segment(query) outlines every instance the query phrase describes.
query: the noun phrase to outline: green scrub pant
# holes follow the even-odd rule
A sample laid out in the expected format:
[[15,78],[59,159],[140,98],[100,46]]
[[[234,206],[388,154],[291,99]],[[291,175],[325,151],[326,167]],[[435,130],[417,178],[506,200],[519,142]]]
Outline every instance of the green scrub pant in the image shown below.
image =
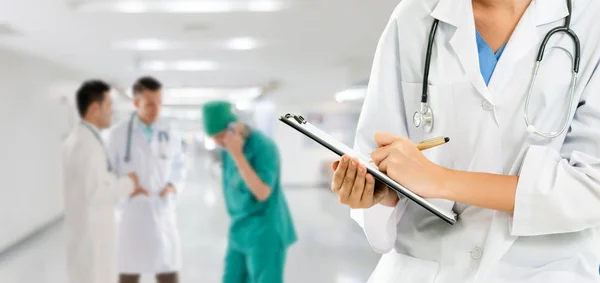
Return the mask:
[[246,253],[229,247],[225,259],[225,269],[223,279],[223,283],[280,283],[284,282],[284,274],[285,256],[286,252],[285,248],[277,249],[269,251],[260,250],[255,252]]

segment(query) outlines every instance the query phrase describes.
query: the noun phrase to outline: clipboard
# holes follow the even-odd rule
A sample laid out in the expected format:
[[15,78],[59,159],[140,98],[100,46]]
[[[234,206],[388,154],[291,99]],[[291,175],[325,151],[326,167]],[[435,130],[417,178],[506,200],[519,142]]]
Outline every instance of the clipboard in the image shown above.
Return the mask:
[[301,116],[297,115],[288,114],[281,116],[279,120],[308,137],[339,156],[348,155],[357,158],[362,164],[366,166],[368,172],[377,180],[383,183],[393,190],[411,200],[435,215],[450,225],[454,225],[458,218],[454,212],[442,209],[425,199],[412,192],[393,180],[384,173],[380,171],[375,165],[369,162],[370,158],[365,156],[333,138],[328,134],[318,128],[307,121]]

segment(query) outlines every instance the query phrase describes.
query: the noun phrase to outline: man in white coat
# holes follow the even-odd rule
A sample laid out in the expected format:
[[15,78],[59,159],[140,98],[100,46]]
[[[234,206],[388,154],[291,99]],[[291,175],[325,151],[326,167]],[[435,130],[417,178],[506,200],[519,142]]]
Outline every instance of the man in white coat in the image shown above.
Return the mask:
[[178,271],[181,265],[180,243],[176,221],[175,205],[177,196],[182,188],[176,184],[181,180],[183,166],[180,140],[174,137],[170,130],[157,124],[162,102],[161,85],[156,79],[149,77],[142,77],[133,85],[135,112],[112,130],[109,140],[109,154],[117,172],[122,176],[131,171],[138,172],[140,179],[140,184],[150,192],[149,197],[124,200],[120,209],[118,253],[120,278],[121,283],[138,283],[142,274],[154,274],[159,283],[178,283]]
[[138,186],[138,179],[135,173],[128,173],[125,177],[118,179],[111,171],[112,167],[107,158],[106,152],[98,131],[110,126],[111,106],[110,87],[102,81],[88,81],[83,84],[76,94],[77,107],[82,120],[71,133],[65,142],[63,150],[65,194],[65,214],[68,254],[69,283],[106,283],[115,282],[117,278],[116,265],[116,241],[115,204],[119,197],[133,197],[146,192]]

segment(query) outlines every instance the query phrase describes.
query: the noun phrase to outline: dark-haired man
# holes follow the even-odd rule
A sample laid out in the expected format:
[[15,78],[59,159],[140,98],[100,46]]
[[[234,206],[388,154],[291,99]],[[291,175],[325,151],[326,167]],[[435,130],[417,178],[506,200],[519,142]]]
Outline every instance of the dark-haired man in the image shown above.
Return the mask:
[[96,80],[92,80],[84,83],[76,93],[76,102],[78,111],[82,120],[69,135],[65,142],[63,150],[63,161],[65,193],[65,213],[68,255],[68,277],[70,283],[102,283],[113,282],[117,279],[116,262],[115,203],[119,197],[132,197],[147,193],[139,185],[137,176],[132,170],[119,179],[112,173],[113,166],[109,161],[99,131],[110,126],[111,118],[111,98],[109,94],[110,87],[106,83]]
[[173,136],[169,129],[158,124],[162,100],[161,85],[155,78],[143,77],[136,81],[133,87],[134,104],[137,110],[112,130],[109,140],[109,154],[118,174],[123,175],[132,169],[138,173],[141,185],[149,191],[149,197],[123,200],[120,210],[118,246],[118,264],[121,283],[138,283],[142,274],[155,275],[159,283],[178,283],[178,271],[181,265],[180,243],[176,221],[175,206],[176,198],[182,187],[177,185],[181,178],[183,166],[180,140]]

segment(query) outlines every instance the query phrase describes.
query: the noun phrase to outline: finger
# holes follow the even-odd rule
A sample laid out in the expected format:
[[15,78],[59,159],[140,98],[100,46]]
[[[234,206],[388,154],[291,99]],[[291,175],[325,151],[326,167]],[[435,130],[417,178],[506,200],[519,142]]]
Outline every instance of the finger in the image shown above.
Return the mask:
[[397,139],[400,137],[398,136],[388,132],[376,132],[374,136],[375,141],[378,147],[382,147],[391,144]]
[[367,174],[366,177],[365,184],[365,188],[361,197],[361,203],[364,207],[368,207],[374,203],[373,200],[374,193],[375,187],[375,181],[374,177],[370,174]]
[[379,166],[379,165],[382,161],[388,157],[394,148],[393,146],[389,145],[387,146],[381,147],[375,150],[371,153],[371,159],[375,165]]
[[357,207],[360,205],[362,196],[365,188],[366,179],[366,167],[362,165],[359,164],[358,168],[357,169],[356,177],[349,197],[349,204],[353,205]]
[[339,165],[335,171],[334,174],[331,188],[333,192],[337,194],[339,191],[342,185],[347,169],[349,161],[349,159],[347,156],[343,156],[341,162],[339,162]]
[[333,162],[331,166],[332,170],[333,170],[335,171],[338,167],[340,163],[340,161],[336,161],[334,162]]
[[387,158],[385,159],[379,163],[378,168],[381,172],[386,173],[387,173],[388,169],[389,160],[391,159]]
[[355,158],[351,158],[344,178],[340,190],[338,194],[341,203],[346,204],[348,203],[348,200],[355,181],[356,177],[358,162]]

